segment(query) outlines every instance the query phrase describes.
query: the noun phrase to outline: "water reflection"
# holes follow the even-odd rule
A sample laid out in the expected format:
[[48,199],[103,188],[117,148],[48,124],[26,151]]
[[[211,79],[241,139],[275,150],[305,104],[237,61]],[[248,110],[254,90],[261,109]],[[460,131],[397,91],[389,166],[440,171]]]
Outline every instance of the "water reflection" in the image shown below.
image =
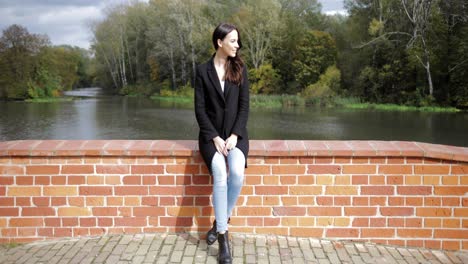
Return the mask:
[[[77,90],[67,94],[82,98],[69,102],[41,103],[11,102],[0,102],[0,140],[33,139],[197,139],[198,130],[192,103],[176,103],[164,101],[155,101],[145,98],[113,97],[101,93],[98,88]],[[440,113],[396,112],[357,110],[306,108],[263,109],[253,108],[249,118],[248,129],[252,139],[352,140],[401,140],[427,142],[463,146],[468,146],[468,113]]]

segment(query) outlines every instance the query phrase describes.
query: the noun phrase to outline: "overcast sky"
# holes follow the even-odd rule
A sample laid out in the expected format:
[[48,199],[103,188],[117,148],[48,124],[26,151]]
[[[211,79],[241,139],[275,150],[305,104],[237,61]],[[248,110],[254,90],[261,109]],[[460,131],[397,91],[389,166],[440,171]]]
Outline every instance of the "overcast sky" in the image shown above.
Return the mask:
[[[89,23],[103,18],[103,11],[105,7],[111,4],[126,2],[130,0],[0,0],[0,30],[2,31],[12,24],[18,24],[27,28],[30,33],[47,34],[54,45],[67,44],[84,48],[89,48],[90,41],[92,37],[89,27]],[[343,12],[343,0],[319,0],[322,4],[322,12],[329,13]],[[147,2],[149,0],[138,0]]]

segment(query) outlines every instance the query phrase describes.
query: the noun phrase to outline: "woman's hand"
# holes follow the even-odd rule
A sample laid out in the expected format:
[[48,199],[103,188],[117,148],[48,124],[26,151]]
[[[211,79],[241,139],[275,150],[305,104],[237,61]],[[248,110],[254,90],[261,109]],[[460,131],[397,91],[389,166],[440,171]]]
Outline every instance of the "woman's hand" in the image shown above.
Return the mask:
[[230,150],[234,149],[236,147],[237,143],[238,136],[235,134],[231,134],[231,136],[226,140],[225,145],[225,154],[227,157],[227,152]]
[[227,155],[227,151],[225,150],[226,142],[220,137],[218,136],[213,139],[213,140],[215,147],[220,154]]

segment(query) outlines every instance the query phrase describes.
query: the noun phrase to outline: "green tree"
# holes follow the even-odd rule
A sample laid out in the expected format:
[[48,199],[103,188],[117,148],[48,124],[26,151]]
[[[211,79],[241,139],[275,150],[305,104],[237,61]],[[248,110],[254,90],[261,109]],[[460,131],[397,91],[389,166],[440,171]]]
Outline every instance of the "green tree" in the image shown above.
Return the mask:
[[308,31],[305,35],[302,41],[299,42],[297,55],[292,65],[297,79],[301,86],[304,88],[318,81],[320,75],[330,66],[335,64],[337,52],[334,40],[329,33],[318,31]]

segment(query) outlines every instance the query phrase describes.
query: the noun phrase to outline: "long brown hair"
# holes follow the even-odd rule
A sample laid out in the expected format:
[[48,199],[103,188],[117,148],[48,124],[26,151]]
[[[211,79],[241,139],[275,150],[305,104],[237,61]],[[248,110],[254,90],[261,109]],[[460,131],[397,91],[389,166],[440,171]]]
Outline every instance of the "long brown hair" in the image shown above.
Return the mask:
[[[235,84],[240,85],[243,79],[243,69],[244,63],[240,56],[238,52],[237,52],[235,57],[228,56],[226,67],[226,74],[225,78],[226,80]],[[228,34],[234,30],[236,30],[238,34],[238,39],[239,51],[242,47],[242,43],[241,40],[240,33],[236,26],[226,23],[220,23],[215,29],[212,36],[212,40],[215,50],[219,48],[217,39],[223,40]]]

